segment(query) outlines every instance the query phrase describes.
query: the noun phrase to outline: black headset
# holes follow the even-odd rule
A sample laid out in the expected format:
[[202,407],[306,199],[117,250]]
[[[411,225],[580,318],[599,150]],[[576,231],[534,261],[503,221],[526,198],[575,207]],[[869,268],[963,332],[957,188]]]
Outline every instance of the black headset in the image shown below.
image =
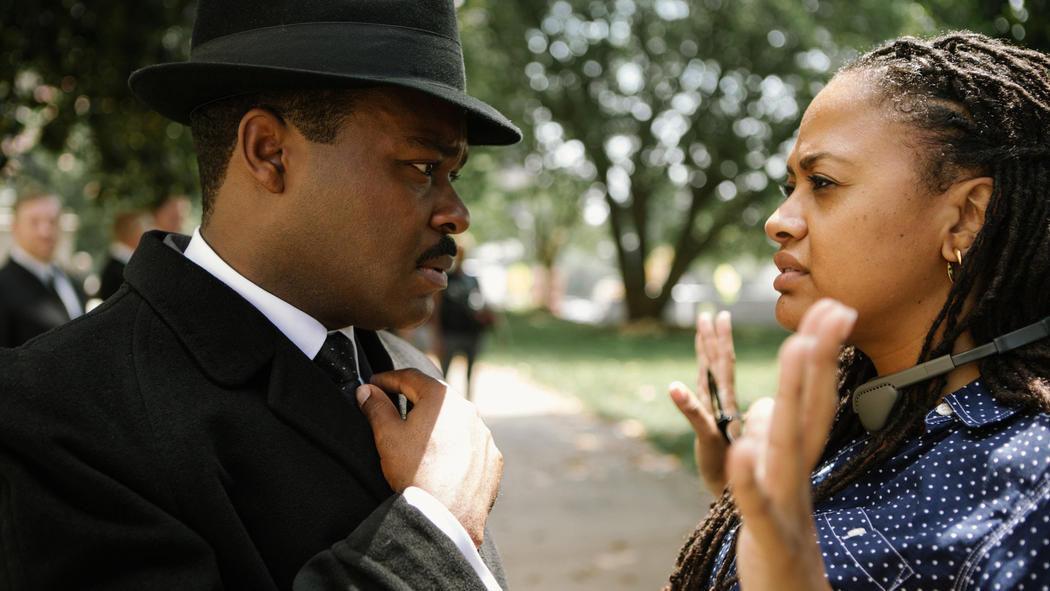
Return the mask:
[[852,405],[865,429],[870,432],[877,431],[883,428],[899,397],[899,389],[914,385],[947,373],[959,366],[1015,349],[1050,336],[1050,316],[1040,321],[1003,335],[986,344],[956,355],[945,355],[905,370],[869,381],[856,388],[853,394]]

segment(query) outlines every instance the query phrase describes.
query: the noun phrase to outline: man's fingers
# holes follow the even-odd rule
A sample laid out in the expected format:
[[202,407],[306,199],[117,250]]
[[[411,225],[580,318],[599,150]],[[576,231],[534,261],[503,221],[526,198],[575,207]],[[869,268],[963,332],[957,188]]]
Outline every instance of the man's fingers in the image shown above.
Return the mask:
[[414,404],[418,404],[421,398],[428,394],[436,392],[444,393],[447,388],[446,384],[425,374],[417,369],[410,368],[373,374],[370,383],[391,394],[402,393]]
[[402,423],[400,414],[386,394],[379,388],[373,385],[363,385],[358,387],[355,393],[359,406],[372,427],[378,443],[380,434],[392,423]]

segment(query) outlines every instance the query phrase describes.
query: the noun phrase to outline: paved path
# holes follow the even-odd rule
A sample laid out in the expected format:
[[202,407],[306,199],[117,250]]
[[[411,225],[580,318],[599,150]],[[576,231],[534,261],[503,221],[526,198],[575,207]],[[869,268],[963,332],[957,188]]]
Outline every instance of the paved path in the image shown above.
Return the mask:
[[[511,590],[602,591],[660,589],[665,584],[681,544],[705,511],[711,499],[700,495],[697,477],[680,468],[675,458],[658,453],[641,438],[632,423],[611,424],[584,413],[578,403],[529,382],[511,368],[481,365],[476,370],[478,404],[506,460],[502,492],[489,522],[502,554]],[[454,364],[450,376],[453,386],[459,386],[457,368]]]

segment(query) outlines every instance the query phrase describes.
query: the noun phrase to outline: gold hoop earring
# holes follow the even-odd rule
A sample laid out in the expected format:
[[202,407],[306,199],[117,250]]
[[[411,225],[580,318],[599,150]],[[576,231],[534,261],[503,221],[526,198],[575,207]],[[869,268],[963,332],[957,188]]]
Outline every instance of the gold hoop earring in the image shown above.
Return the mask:
[[[954,283],[954,270],[950,261],[947,265],[947,274],[949,279],[951,283]],[[962,254],[960,249],[955,249],[955,253],[958,264],[961,269],[962,263]]]

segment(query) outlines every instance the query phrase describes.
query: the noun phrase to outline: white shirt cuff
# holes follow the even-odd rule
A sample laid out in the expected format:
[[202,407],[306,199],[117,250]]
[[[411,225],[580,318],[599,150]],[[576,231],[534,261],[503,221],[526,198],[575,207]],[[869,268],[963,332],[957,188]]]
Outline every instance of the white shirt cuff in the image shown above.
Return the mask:
[[488,591],[503,591],[494,576],[482,560],[479,553],[469,535],[460,523],[442,503],[425,491],[417,487],[409,487],[402,494],[408,503],[417,509],[430,521],[448,537],[452,540],[464,557],[474,570]]

